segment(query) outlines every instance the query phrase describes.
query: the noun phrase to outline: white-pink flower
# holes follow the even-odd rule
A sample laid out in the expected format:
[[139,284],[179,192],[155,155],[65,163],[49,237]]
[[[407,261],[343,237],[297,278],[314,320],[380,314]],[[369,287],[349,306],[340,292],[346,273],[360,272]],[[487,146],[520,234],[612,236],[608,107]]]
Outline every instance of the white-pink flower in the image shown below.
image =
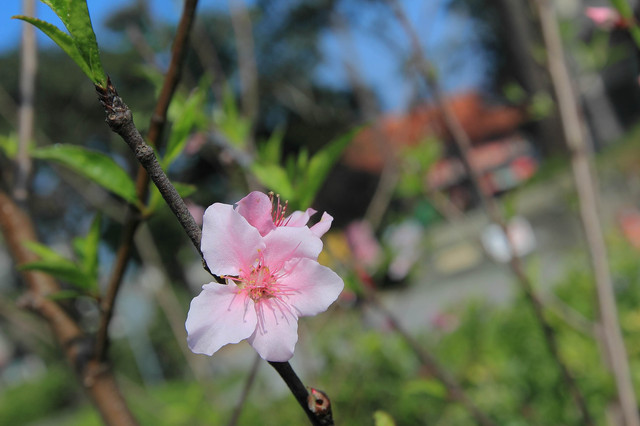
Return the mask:
[[[286,216],[286,204],[282,207],[278,199],[274,206],[274,201],[273,197],[257,191],[253,191],[237,203],[237,210],[252,226],[256,227],[263,237],[278,227],[302,227],[306,226],[311,216],[316,213],[316,210],[310,208],[305,211],[295,211],[290,216]],[[325,212],[322,216],[319,222],[309,228],[317,237],[322,237],[329,229],[333,220],[332,216]]]
[[297,217],[285,224],[272,219],[269,225],[264,214],[266,210],[258,193],[251,193],[238,203],[238,207],[217,203],[209,207],[204,214],[201,250],[211,272],[226,279],[227,284],[210,283],[203,286],[202,292],[192,300],[186,323],[188,345],[193,352],[211,355],[223,346],[246,339],[263,358],[269,361],[287,361],[292,357],[297,339],[297,321],[299,317],[315,315],[326,310],[337,298],[344,286],[342,279],[330,269],[319,264],[316,260],[322,248],[322,243],[317,234],[299,221]]

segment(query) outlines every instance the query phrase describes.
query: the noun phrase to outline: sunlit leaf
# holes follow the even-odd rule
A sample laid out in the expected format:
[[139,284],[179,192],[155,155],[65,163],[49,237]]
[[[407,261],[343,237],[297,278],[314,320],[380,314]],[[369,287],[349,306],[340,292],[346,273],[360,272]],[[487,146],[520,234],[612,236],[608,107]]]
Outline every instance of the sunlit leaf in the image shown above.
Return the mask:
[[15,134],[11,134],[7,136],[0,135],[0,151],[4,153],[7,158],[11,159],[15,159],[17,155],[18,149],[18,139]]
[[313,201],[317,193],[323,184],[328,174],[344,150],[351,141],[357,130],[353,130],[331,142],[313,155],[307,166],[302,170],[305,174],[302,187],[296,188],[296,193],[299,194],[299,203],[298,207],[303,209],[308,207]]
[[112,159],[105,154],[78,146],[72,145],[57,144],[52,146],[37,149],[32,152],[32,156],[38,158],[57,162],[67,167],[91,180],[109,191],[119,196],[133,204],[139,204],[134,183],[127,173]]
[[377,426],[395,426],[396,424],[392,417],[386,412],[381,410],[376,410],[373,415],[374,421],[374,425]]
[[254,163],[251,168],[252,171],[262,185],[280,195],[283,199],[292,200],[294,197],[294,191],[286,171],[281,167],[276,164],[267,164],[265,165]]
[[97,287],[98,263],[98,251],[100,240],[101,214],[97,213],[84,240],[84,253],[81,259],[83,268],[87,275],[93,279],[94,287]]
[[62,256],[57,252],[45,245],[35,241],[24,241],[23,246],[33,253],[37,255],[42,260],[52,262],[60,261],[61,263],[68,260]]
[[106,86],[106,76],[102,67],[99,55],[99,50],[93,29],[87,5],[86,0],[41,0],[48,5],[61,20],[70,34],[65,33],[52,24],[31,17],[21,16],[13,17],[29,22],[41,30],[62,48],[78,65],[89,78],[96,84],[102,87]]
[[165,171],[182,151],[189,140],[189,136],[194,128],[203,128],[206,123],[206,117],[203,112],[206,92],[203,88],[197,88],[185,101],[181,102],[179,106],[175,106],[172,115],[173,123],[167,145],[166,151],[162,161],[162,165]]
[[77,287],[83,289],[89,289],[92,284],[92,280],[73,262],[67,259],[62,259],[64,260],[55,262],[46,260],[35,261],[22,264],[18,266],[18,270],[40,271],[48,274],[60,280],[76,286]]
[[81,69],[93,82],[93,78],[90,66],[84,59],[81,53],[70,36],[58,28],[54,25],[36,18],[21,15],[15,16],[13,18],[25,21],[35,26],[55,42]]

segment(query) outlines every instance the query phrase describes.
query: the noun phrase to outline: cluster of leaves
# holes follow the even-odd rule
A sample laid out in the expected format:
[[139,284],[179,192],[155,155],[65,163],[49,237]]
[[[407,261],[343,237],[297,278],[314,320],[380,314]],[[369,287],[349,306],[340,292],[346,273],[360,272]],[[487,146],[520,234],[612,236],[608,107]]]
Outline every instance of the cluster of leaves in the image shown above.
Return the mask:
[[101,64],[99,51],[92,25],[86,1],[60,0],[41,0],[52,9],[61,20],[70,34],[65,33],[54,25],[36,18],[20,15],[13,18],[21,19],[34,25],[49,37],[66,52],[69,56],[91,80],[95,84],[101,87],[106,87],[107,78]]

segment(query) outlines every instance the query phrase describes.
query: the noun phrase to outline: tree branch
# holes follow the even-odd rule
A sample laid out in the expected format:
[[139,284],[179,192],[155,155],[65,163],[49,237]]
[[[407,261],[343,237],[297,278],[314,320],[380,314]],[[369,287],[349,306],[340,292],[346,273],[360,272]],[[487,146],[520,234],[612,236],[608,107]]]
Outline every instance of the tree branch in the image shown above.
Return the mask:
[[[148,144],[154,147],[158,145],[165,125],[167,112],[180,78],[183,64],[186,54],[190,31],[194,20],[198,0],[185,0],[183,10],[172,49],[172,59],[152,116],[147,137]],[[102,312],[99,329],[97,335],[94,358],[98,360],[105,359],[108,347],[108,327],[112,317],[115,303],[129,258],[136,229],[140,222],[139,214],[129,205],[116,260],[109,283],[106,295],[101,304]],[[141,164],[138,170],[136,182],[136,191],[139,199],[144,201],[148,196],[149,178],[145,167]],[[107,89],[96,87],[99,93],[106,93],[110,96],[117,97],[115,90],[109,82]],[[138,131],[133,127],[140,140],[143,140]],[[109,87],[113,88],[113,93],[109,93]],[[153,151],[148,145],[146,150],[150,149],[153,155]]]
[[[22,305],[37,313],[48,322],[57,341],[63,350],[68,362],[74,367],[84,387],[106,424],[127,426],[137,424],[116,384],[108,364],[91,361],[87,362],[91,350],[86,344],[89,338],[63,308],[49,297],[61,289],[51,276],[40,272],[30,271],[21,271],[21,275],[29,290],[22,300]],[[0,191],[0,227],[10,252],[16,264],[20,264],[37,260],[37,256],[25,248],[24,242],[37,240],[33,224],[27,215],[4,193]]]
[[469,160],[469,152],[471,148],[471,141],[459,121],[448,102],[446,102],[438,84],[434,68],[425,58],[416,33],[397,0],[389,0],[394,13],[400,22],[410,39],[413,53],[418,65],[419,70],[443,114],[445,125],[451,133],[454,141],[460,152],[460,159],[476,191],[487,214],[492,221],[499,225],[506,237],[511,255],[510,267],[528,301],[533,309],[536,319],[542,330],[550,352],[561,374],[565,384],[572,396],[581,415],[584,425],[594,425],[593,420],[589,412],[584,398],[567,366],[560,355],[555,331],[545,317],[542,303],[535,293],[532,284],[525,273],[519,258],[515,251],[513,242],[495,200],[487,193],[481,182],[479,173]]
[[602,329],[601,338],[605,352],[602,357],[608,361],[615,382],[625,426],[640,426],[640,418],[635,392],[633,386],[627,353],[619,324],[614,290],[609,269],[606,246],[598,210],[598,197],[596,179],[591,169],[588,137],[577,106],[577,98],[573,89],[573,83],[566,63],[553,5],[546,0],[536,0],[532,2],[537,6],[544,41],[547,49],[548,66],[558,103],[563,129],[571,157],[572,170],[579,200],[581,218],[596,284],[597,302]]

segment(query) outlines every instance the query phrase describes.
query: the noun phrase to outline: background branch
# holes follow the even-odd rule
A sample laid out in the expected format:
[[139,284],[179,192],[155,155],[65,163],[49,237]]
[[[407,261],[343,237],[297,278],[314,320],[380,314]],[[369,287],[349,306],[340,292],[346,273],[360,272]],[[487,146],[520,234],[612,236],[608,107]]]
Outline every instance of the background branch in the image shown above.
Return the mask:
[[[110,368],[107,364],[94,361],[86,362],[90,349],[85,344],[89,338],[59,304],[49,297],[61,289],[51,276],[44,273],[32,271],[21,271],[21,275],[29,291],[22,299],[22,305],[34,311],[47,321],[68,362],[73,366],[79,377],[81,382],[106,424],[126,426],[137,424],[117,386]],[[37,260],[37,256],[25,248],[24,243],[28,241],[37,241],[35,230],[30,218],[4,193],[0,191],[0,227],[10,252],[17,265]]]
[[547,63],[556,95],[564,133],[569,149],[574,180],[578,194],[581,217],[596,283],[597,301],[602,328],[601,339],[606,352],[603,358],[609,362],[609,367],[613,373],[625,426],[640,426],[640,419],[625,346],[618,320],[618,315],[613,285],[609,270],[608,257],[598,210],[598,194],[596,180],[590,164],[590,150],[588,136],[578,110],[577,99],[566,62],[553,5],[547,0],[537,0],[533,2],[537,8],[543,35],[547,50]]
[[545,317],[542,302],[536,294],[530,281],[525,273],[504,220],[496,202],[487,192],[482,185],[479,173],[469,160],[469,154],[471,147],[471,140],[462,127],[454,112],[442,93],[437,81],[436,70],[424,55],[417,34],[399,4],[396,0],[388,0],[394,13],[409,37],[413,54],[417,62],[419,70],[423,77],[443,115],[446,126],[459,150],[460,158],[467,174],[483,206],[491,221],[498,224],[506,238],[511,256],[509,264],[511,269],[528,301],[533,309],[536,319],[542,330],[550,352],[561,374],[565,384],[572,396],[585,425],[594,425],[593,420],[589,412],[583,395],[570,371],[560,355],[555,331]]
[[[21,203],[26,202],[28,194],[28,185],[32,167],[32,162],[28,150],[33,137],[34,129],[34,115],[35,82],[37,69],[37,47],[34,26],[23,22],[22,35],[20,83],[20,103],[18,111],[19,123],[18,121],[19,136],[18,153],[16,161],[16,171],[14,189],[14,198]],[[23,0],[23,14],[29,16],[35,16],[35,0]]]

